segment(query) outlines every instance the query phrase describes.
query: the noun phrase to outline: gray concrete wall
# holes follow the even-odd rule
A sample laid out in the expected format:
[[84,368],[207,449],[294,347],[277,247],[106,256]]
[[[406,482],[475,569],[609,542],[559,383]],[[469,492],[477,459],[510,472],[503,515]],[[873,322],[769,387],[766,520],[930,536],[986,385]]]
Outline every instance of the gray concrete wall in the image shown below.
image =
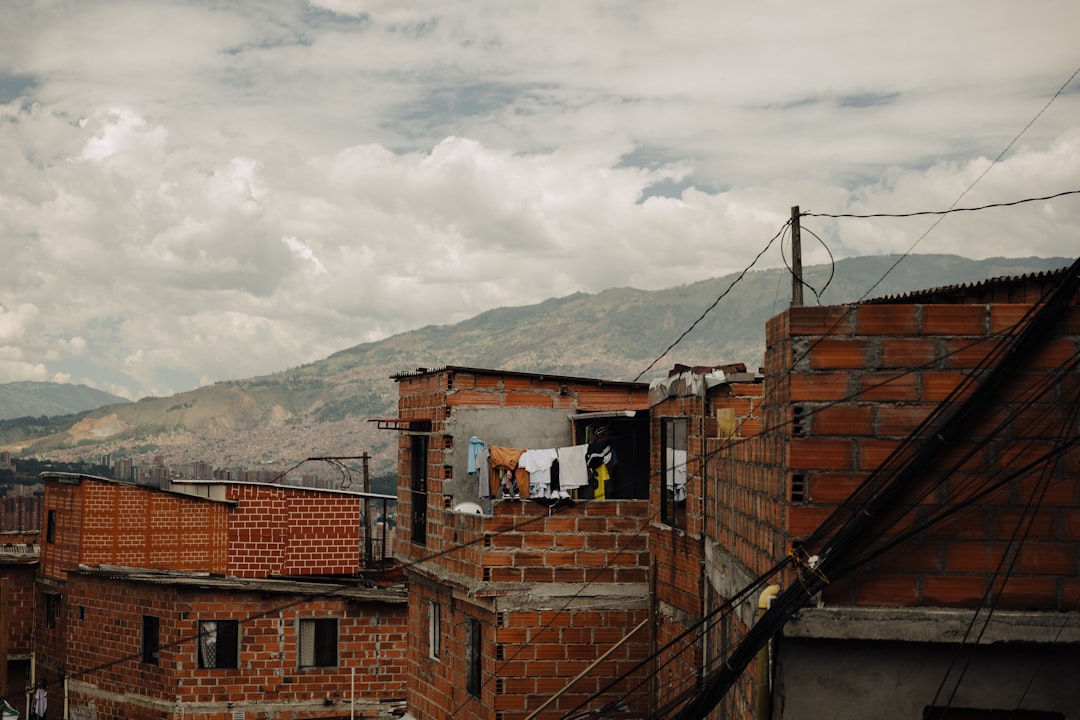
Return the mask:
[[[957,644],[794,638],[781,638],[778,653],[775,718],[786,720],[866,720],[920,720],[927,705],[988,710],[1033,710],[1057,712],[1070,719],[1080,719],[1080,649],[1071,644],[1043,645],[1012,643],[964,647],[964,654],[959,655]],[[957,661],[938,700],[935,695],[953,660]],[[950,705],[949,695],[962,670],[963,679]]]

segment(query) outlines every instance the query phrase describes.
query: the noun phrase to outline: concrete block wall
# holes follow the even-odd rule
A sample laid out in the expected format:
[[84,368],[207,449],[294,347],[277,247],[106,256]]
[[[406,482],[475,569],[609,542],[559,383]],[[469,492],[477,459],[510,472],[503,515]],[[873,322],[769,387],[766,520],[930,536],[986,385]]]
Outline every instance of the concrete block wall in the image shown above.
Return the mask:
[[[861,305],[848,308],[793,308],[770,321],[767,369],[777,379],[775,401],[787,403],[790,411],[774,433],[786,444],[787,496],[786,534],[794,542],[808,535],[942,402],[971,376],[1009,330],[1031,310],[1029,305]],[[975,498],[973,507],[884,555],[848,581],[830,584],[822,597],[832,604],[974,606],[981,604],[1038,483],[1037,472],[1011,481],[999,492]],[[891,532],[896,535],[945,505],[970,501],[986,483],[1004,472],[1016,471],[1045,451],[1067,423],[1080,383],[1076,370],[1059,380],[1027,410],[1021,404],[1080,350],[1080,308],[1071,306],[1055,337],[1047,339],[995,399],[996,409],[968,430],[941,459],[941,466],[968,455],[943,488],[923,497],[913,488],[909,501],[917,505]],[[1077,609],[1080,605],[1080,538],[1075,520],[1080,500],[1080,475],[1072,454],[1054,466],[1052,478],[1005,587],[993,587],[1000,608]],[[1016,413],[1006,431],[987,444],[980,443],[1007,413]]]

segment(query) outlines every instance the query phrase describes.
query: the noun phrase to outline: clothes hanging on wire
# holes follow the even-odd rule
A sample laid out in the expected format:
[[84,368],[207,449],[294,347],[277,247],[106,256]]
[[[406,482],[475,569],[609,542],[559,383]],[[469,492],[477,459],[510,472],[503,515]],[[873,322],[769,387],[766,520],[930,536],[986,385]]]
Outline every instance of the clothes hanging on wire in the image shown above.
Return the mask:
[[528,475],[524,468],[519,467],[520,456],[527,450],[501,447],[493,445],[489,446],[490,464],[493,472],[498,478],[498,489],[504,499],[520,497],[520,487],[528,487]]
[[519,466],[524,468],[529,474],[529,498],[547,498],[551,496],[552,488],[552,465],[558,458],[558,449],[529,449],[522,454],[519,460]]
[[557,449],[559,469],[559,483],[560,489],[567,491],[588,485],[588,477],[586,459],[587,444],[576,445]]

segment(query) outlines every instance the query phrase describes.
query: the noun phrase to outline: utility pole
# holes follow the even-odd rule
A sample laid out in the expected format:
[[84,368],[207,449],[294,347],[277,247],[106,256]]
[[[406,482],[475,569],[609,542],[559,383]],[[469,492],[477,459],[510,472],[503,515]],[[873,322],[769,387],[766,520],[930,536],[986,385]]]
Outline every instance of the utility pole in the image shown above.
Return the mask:
[[369,464],[370,456],[366,450],[361,457],[362,463],[362,468],[363,490],[365,494],[363,498],[363,507],[365,519],[364,532],[365,530],[365,563],[368,568],[372,567],[372,523],[370,509],[370,499],[368,495],[370,491]]
[[803,279],[800,219],[800,211],[798,205],[791,207],[792,254],[792,281],[793,285],[792,302],[792,307],[799,307],[803,305]]

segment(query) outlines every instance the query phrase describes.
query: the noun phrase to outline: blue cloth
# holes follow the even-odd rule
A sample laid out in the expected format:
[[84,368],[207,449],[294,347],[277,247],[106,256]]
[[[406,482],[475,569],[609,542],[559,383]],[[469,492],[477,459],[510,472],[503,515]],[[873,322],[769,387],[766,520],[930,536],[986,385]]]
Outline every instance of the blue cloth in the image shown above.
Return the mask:
[[467,471],[470,474],[478,472],[477,459],[485,446],[482,440],[474,436],[469,439]]

